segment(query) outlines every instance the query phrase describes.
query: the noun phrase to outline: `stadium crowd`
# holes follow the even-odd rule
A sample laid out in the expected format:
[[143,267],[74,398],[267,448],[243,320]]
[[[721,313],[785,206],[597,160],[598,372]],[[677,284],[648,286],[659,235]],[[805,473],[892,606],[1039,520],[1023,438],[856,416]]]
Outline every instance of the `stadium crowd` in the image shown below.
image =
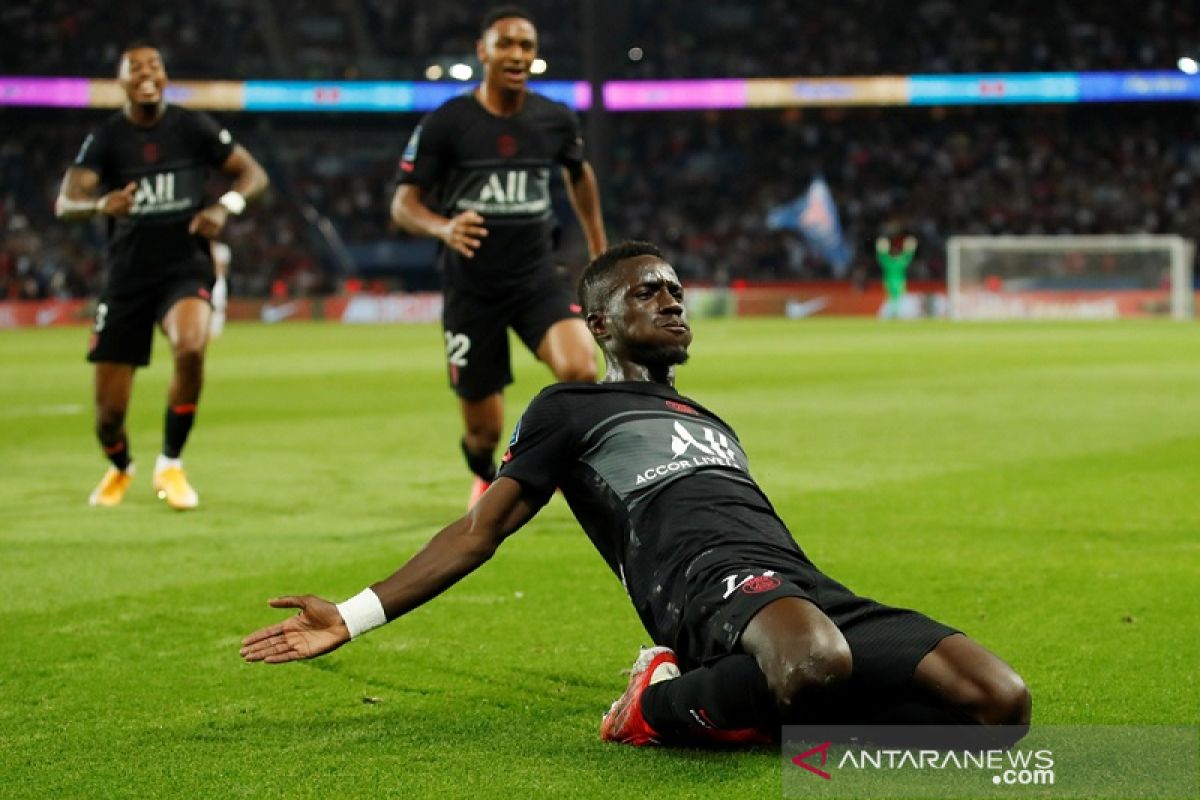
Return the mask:
[[[923,244],[912,277],[942,278],[945,238],[952,234],[1180,232],[1200,229],[1200,113],[1188,107],[1123,107],[944,110],[637,114],[616,117],[606,188],[607,221],[613,238],[658,238],[687,279],[722,283],[736,279],[813,279],[839,277],[804,248],[797,235],[766,230],[766,210],[802,192],[814,174],[824,174],[834,193],[847,239],[856,252],[850,274],[860,280],[877,277],[871,243],[878,235],[915,234]],[[370,121],[353,127],[321,125],[319,120],[265,120],[230,116],[236,134],[260,155],[276,187],[265,201],[231,225],[228,236],[236,257],[231,286],[236,294],[304,294],[334,290],[350,270],[337,260],[338,248],[404,240],[388,226],[387,205],[398,153],[415,118]],[[59,179],[89,124],[79,122],[6,131],[0,150],[0,171],[5,193],[0,209],[0,297],[81,296],[95,291],[101,229],[55,223],[51,208]],[[584,260],[579,236],[567,236],[563,258],[568,264]],[[330,226],[340,241],[330,245]]]
[[[1083,7],[1067,0],[1012,0],[1001,5],[983,0],[845,0],[839,3],[785,1],[697,3],[687,0],[604,0],[595,2],[604,22],[600,52],[607,78],[839,75],[1170,68],[1179,55],[1193,47],[1200,13],[1194,5],[1160,0],[1115,0]],[[342,0],[333,4],[304,0],[202,0],[147,10],[129,0],[114,0],[101,6],[49,0],[40,3],[8,4],[0,13],[6,44],[0,51],[0,74],[109,76],[134,20],[140,20],[144,37],[160,43],[172,69],[179,77],[419,80],[430,62],[473,55],[480,6],[422,0]],[[583,3],[528,0],[520,4],[542,20],[540,50],[550,65],[549,78],[572,79],[584,76],[579,33],[583,26]]]
[[[875,278],[872,241],[878,236],[912,232],[922,243],[911,277],[941,278],[946,237],[958,233],[1180,232],[1200,229],[1200,113],[1188,105],[791,110],[614,114],[601,182],[610,237],[660,241],[684,277],[693,280]],[[1085,23],[1070,3],[1017,1],[998,10],[980,0],[809,4],[689,4],[676,0],[621,0],[605,7],[606,77],[758,76],[968,71],[1168,68],[1198,20],[1187,4],[1119,1],[1091,8]],[[273,192],[226,231],[236,258],[230,288],[245,295],[320,293],[339,289],[361,253],[425,252],[389,228],[387,207],[398,158],[417,115],[218,115],[271,173]],[[163,41],[172,78],[323,77],[418,78],[432,58],[469,52],[476,35],[476,11],[454,4],[352,0],[329,4],[205,0],[156,12],[145,24],[146,37]],[[0,110],[0,298],[86,295],[96,292],[102,228],[54,221],[51,202],[78,143],[108,112]],[[0,57],[4,74],[110,75],[134,6],[120,0],[101,11],[54,0],[0,10],[7,38]],[[854,256],[850,269],[835,274],[792,234],[766,230],[767,210],[800,194],[818,173],[828,179]],[[542,50],[555,78],[578,77],[580,5],[534,0],[525,5],[554,23],[542,25]],[[384,270],[383,286],[429,286],[430,277]],[[563,262],[582,264],[583,247],[577,231],[566,231]],[[561,191],[555,200],[562,219],[571,218]],[[643,51],[636,62],[628,54],[634,44]],[[289,25],[270,24],[286,12]]]

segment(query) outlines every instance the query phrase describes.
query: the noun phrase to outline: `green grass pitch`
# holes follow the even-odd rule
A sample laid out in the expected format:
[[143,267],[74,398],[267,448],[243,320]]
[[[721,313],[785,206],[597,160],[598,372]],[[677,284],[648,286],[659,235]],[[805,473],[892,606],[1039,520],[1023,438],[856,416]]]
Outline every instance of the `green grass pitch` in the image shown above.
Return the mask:
[[[457,448],[459,417],[442,375],[439,331],[432,327],[232,326],[211,349],[205,397],[185,460],[203,506],[189,515],[170,512],[150,492],[150,470],[160,442],[167,364],[160,340],[154,365],[138,376],[129,428],[141,471],[123,507],[99,511],[84,501],[105,466],[91,435],[90,384],[82,328],[0,333],[0,631],[0,795],[7,797],[772,797],[781,785],[778,753],[632,749],[598,742],[598,724],[645,636],[620,589],[558,498],[487,565],[432,604],[324,659],[281,667],[242,664],[236,653],[242,635],[283,615],[264,604],[272,595],[310,591],[339,601],[389,573],[463,507],[468,484]],[[1200,711],[1200,327],[1171,323],[959,325],[826,321],[699,321],[693,363],[680,369],[679,388],[727,418],[745,442],[753,472],[816,563],[863,594],[917,608],[962,628],[1014,664],[1033,688],[1036,721],[1048,723],[1196,724]],[[548,374],[522,351],[509,398],[508,427]]]

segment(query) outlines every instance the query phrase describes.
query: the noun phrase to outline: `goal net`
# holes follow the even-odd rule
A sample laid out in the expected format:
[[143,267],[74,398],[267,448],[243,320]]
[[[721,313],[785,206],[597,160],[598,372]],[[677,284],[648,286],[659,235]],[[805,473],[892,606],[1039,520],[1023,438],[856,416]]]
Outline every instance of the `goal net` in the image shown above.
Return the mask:
[[1193,263],[1194,245],[1188,240],[1174,235],[1119,235],[1067,236],[953,236],[948,241],[947,285],[948,315],[954,319],[1109,319],[1125,317],[1169,316],[1187,320],[1194,315]]

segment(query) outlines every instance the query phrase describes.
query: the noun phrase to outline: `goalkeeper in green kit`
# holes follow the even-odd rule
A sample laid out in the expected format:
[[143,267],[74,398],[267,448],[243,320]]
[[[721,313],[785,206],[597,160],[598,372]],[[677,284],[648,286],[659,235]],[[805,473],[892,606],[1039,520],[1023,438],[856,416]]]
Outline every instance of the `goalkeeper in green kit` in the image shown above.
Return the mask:
[[904,238],[901,251],[893,254],[890,240],[886,237],[879,237],[876,241],[876,256],[882,271],[886,297],[883,315],[885,319],[897,319],[901,317],[901,305],[906,292],[906,272],[913,259],[917,246],[917,239],[911,235]]

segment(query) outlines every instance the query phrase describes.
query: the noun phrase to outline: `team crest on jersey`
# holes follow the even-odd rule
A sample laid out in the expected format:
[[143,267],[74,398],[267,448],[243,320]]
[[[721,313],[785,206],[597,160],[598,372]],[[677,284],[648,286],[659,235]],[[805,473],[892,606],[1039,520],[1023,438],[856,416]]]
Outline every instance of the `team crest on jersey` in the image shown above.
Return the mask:
[[500,156],[507,158],[516,155],[519,148],[517,140],[514,136],[507,134],[502,134],[497,139],[497,151]]
[[143,145],[142,150],[143,161],[146,163],[155,163],[159,160],[160,154],[158,143],[148,142]]
[[759,576],[753,576],[746,581],[742,586],[742,591],[747,594],[757,594],[766,592],[778,588],[782,582],[778,577],[768,574],[764,574]]

